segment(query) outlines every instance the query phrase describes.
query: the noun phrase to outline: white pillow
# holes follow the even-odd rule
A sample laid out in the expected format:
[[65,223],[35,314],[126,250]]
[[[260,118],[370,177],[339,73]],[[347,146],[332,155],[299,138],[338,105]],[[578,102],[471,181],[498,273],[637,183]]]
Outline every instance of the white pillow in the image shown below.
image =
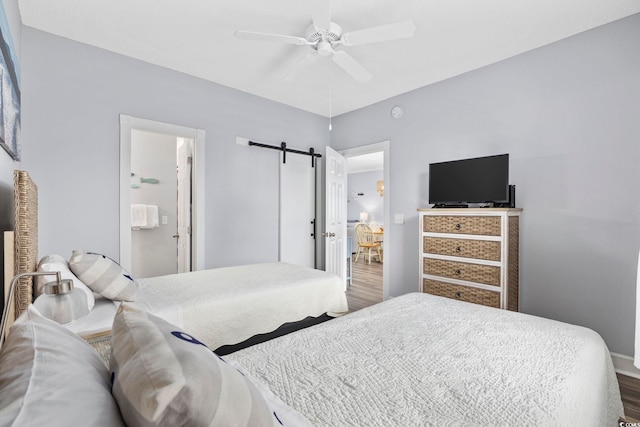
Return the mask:
[[194,337],[162,319],[123,302],[116,314],[113,325],[111,366],[113,382],[112,392],[120,407],[122,415],[128,425],[143,426],[200,425],[213,426],[282,426],[277,413],[267,404],[259,391],[244,375],[225,362]]
[[97,352],[83,340],[62,326],[41,316],[32,304],[14,323],[0,353],[0,426],[46,426],[50,427],[89,426],[124,426],[117,404],[111,395],[109,371]]
[[104,255],[87,252],[83,250],[74,250],[70,259],[69,264],[71,271],[75,274],[90,288],[94,291],[111,300],[126,301],[134,301],[137,291],[137,286],[130,274],[123,269],[119,264]]
[[[47,255],[40,260],[37,269],[38,272],[50,272],[61,271],[61,279],[72,279],[75,288],[78,289],[86,294],[88,309],[91,310],[95,304],[95,297],[92,290],[87,287],[77,276],[73,274],[69,267],[68,262],[62,257],[58,255]],[[49,282],[55,281],[55,276],[51,275],[52,276],[36,276],[36,297],[44,292],[44,285]]]

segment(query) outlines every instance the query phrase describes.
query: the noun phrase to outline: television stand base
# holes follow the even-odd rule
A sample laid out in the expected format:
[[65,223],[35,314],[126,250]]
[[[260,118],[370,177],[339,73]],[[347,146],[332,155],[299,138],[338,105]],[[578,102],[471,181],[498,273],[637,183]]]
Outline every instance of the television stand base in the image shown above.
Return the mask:
[[436,204],[431,208],[467,208],[469,207],[468,204]]

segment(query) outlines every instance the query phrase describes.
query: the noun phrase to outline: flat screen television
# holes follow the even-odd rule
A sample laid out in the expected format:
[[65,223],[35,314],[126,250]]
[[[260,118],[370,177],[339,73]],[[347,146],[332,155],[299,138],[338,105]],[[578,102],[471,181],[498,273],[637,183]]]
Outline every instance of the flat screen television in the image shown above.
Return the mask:
[[509,203],[509,154],[496,155],[452,161],[433,163],[429,165],[429,203],[437,206],[456,205],[463,205],[473,203],[494,203],[498,204]]

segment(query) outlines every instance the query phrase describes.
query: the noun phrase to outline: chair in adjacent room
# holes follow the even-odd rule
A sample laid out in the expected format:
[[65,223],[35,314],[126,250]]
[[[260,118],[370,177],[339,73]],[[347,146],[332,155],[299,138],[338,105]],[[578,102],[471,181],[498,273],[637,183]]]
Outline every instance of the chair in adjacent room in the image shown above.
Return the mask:
[[372,221],[368,223],[368,224],[372,231],[375,232],[382,230],[382,226],[379,223],[375,221]]
[[355,228],[355,232],[357,237],[357,241],[358,246],[354,262],[357,262],[361,253],[362,253],[365,261],[367,261],[367,255],[368,257],[368,262],[370,265],[372,256],[377,256],[379,261],[382,262],[382,257],[381,242],[376,241],[376,239],[370,227],[366,224],[362,223],[358,223]]

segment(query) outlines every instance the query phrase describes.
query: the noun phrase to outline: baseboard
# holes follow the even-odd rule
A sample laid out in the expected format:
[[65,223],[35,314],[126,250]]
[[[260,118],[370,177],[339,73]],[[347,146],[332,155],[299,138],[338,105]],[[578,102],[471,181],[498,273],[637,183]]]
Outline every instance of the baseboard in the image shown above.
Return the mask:
[[634,360],[632,357],[611,352],[611,356],[613,361],[614,367],[616,372],[620,374],[635,378],[640,379],[640,369],[635,367],[633,361]]

